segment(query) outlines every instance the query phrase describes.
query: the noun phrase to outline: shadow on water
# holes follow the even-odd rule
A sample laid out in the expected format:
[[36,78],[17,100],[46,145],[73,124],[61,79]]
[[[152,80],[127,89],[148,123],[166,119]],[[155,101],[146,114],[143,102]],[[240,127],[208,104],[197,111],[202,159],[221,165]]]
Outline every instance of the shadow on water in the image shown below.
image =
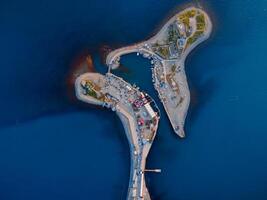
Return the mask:
[[212,97],[215,92],[217,87],[216,82],[214,79],[210,79],[199,85],[194,85],[194,83],[191,83],[189,87],[191,88],[191,102],[189,108],[187,117],[186,122],[186,132],[190,132],[190,128],[193,124],[196,119],[198,118],[201,111],[201,110],[205,109],[205,104],[207,104]]
[[189,86],[190,92],[190,104],[186,121],[186,132],[190,132],[190,128],[194,123],[195,120],[197,120],[201,110],[205,108],[205,104],[207,104],[212,97],[216,91],[218,87],[218,85],[214,77],[206,77],[206,72],[209,71],[209,74],[212,70],[212,69],[203,63],[195,63],[198,61],[194,61],[194,59],[203,61],[203,59],[199,59],[202,55],[201,56],[201,51],[208,42],[206,43],[205,41],[205,44],[200,44],[200,46],[193,50],[188,56],[185,63],[185,69]]
[[[81,74],[82,73],[93,70],[92,66],[88,63],[83,64],[84,61],[90,62],[86,56],[90,55],[90,52],[95,50],[80,46],[70,52],[66,52],[66,55],[58,55],[61,59],[51,57],[50,59],[54,66],[47,67],[47,65],[52,65],[45,63],[41,64],[32,72],[24,70],[15,75],[16,79],[8,85],[0,95],[1,100],[6,103],[0,105],[1,110],[0,119],[0,130],[12,126],[30,122],[46,116],[55,115],[62,113],[74,112],[78,109],[76,105],[80,105],[74,96],[73,80],[74,81],[77,74],[76,71]],[[37,65],[38,60],[36,63],[30,65]],[[30,78],[29,75],[33,75]]]

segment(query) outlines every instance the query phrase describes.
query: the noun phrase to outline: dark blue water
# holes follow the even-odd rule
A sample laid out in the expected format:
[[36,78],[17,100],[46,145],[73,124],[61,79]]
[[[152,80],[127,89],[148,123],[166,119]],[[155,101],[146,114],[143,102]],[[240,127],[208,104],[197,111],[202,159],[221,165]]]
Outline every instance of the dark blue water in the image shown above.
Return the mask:
[[[0,100],[0,200],[73,199],[125,199],[127,191],[129,171],[129,154],[127,141],[121,124],[114,113],[78,105],[67,98],[66,77],[74,58],[86,49],[93,54],[97,69],[104,70],[97,56],[97,49],[103,44],[114,46],[130,44],[149,37],[170,14],[188,1],[171,0],[167,1],[144,0],[126,1],[119,0],[107,1],[27,1],[10,0],[0,2],[0,83],[1,87]],[[162,174],[147,174],[147,180],[152,199],[169,200],[178,200],[213,199],[224,200],[249,199],[262,200],[267,199],[267,129],[266,125],[267,101],[267,66],[266,61],[267,1],[263,0],[252,1],[248,0],[207,0],[202,3],[212,17],[215,27],[211,39],[200,46],[191,53],[186,62],[186,69],[192,94],[192,102],[186,125],[187,139],[181,140],[173,132],[160,104],[162,115],[159,130],[147,164],[148,168],[158,167],[162,169]],[[122,62],[129,70],[128,74],[117,72],[130,82],[138,84],[158,101],[157,96],[150,81],[150,66],[148,60],[132,55],[123,57]]]

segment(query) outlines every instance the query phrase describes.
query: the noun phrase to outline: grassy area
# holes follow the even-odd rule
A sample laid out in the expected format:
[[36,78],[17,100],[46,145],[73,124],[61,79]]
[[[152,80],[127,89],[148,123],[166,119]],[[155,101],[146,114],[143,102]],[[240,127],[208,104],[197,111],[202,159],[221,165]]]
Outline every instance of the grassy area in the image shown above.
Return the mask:
[[169,56],[169,51],[168,47],[163,46],[165,47],[160,46],[160,48],[159,46],[156,52],[157,53],[162,57],[166,59],[169,58],[170,54]]
[[189,18],[191,18],[195,17],[196,13],[196,10],[190,10],[188,11],[187,11],[179,15],[178,17],[182,23],[185,23],[183,24],[187,27],[185,28],[189,28],[190,24],[190,22]]
[[205,24],[199,23],[197,25],[197,30],[204,30],[205,28]]
[[86,82],[85,86],[82,86],[86,93],[86,95],[90,96],[97,99],[97,94],[94,88],[94,84],[89,81],[86,81]]
[[189,18],[183,18],[181,19],[180,19],[183,24],[184,24],[186,28],[187,30],[190,26],[190,22]]
[[196,18],[196,22],[199,24],[204,24],[205,26],[205,19],[204,14],[199,14],[201,15],[197,15]]
[[185,13],[185,15],[189,18],[191,18],[195,16],[196,14],[196,10],[192,9],[194,10],[190,10]]
[[200,14],[196,16],[196,29],[197,29],[195,33],[190,37],[188,38],[187,43],[185,49],[190,45],[193,44],[204,32],[206,23],[205,25],[205,18],[204,14]]
[[183,19],[187,18],[188,19],[194,17],[195,17],[196,13],[196,10],[192,9],[194,10],[189,10],[179,15],[179,19]]
[[203,31],[196,31],[193,36],[192,35],[189,39],[188,37],[188,42],[191,44],[195,42],[203,33]]
[[86,95],[93,97],[97,99],[97,94],[94,90],[88,89],[86,91]]
[[204,14],[201,14],[196,16],[197,30],[200,31],[204,31],[205,29],[206,23],[205,22],[205,18]]
[[196,31],[193,36],[189,37],[187,41],[185,49],[190,45],[194,43],[203,33],[203,31]]

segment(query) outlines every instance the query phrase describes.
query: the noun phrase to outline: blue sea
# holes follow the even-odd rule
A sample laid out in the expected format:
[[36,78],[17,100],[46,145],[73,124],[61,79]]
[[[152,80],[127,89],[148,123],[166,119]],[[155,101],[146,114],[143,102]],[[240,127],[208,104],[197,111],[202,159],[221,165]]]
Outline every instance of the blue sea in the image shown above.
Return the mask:
[[[77,0],[39,1],[1,0],[0,5],[0,83],[1,87],[0,98],[0,200],[120,200],[126,198],[130,164],[128,143],[121,123],[115,114],[111,111],[84,106],[68,98],[66,82],[73,60],[86,50],[91,53],[98,71],[105,72],[106,68],[101,64],[98,49],[104,44],[114,47],[126,45],[149,38],[174,13],[187,5],[197,1],[173,0]],[[267,0],[203,0],[199,2],[211,16],[214,27],[211,38],[192,51],[186,61],[186,71],[189,81],[192,100],[186,124],[186,139],[181,139],[174,134],[152,85],[150,63],[143,58],[132,55],[122,57],[122,64],[128,68],[128,72],[115,72],[128,81],[136,84],[155,98],[161,110],[161,119],[158,133],[147,161],[147,168],[162,168],[162,174],[146,174],[147,184],[153,200],[193,200],[197,199],[214,200],[267,200],[267,66],[266,62],[267,42]]]

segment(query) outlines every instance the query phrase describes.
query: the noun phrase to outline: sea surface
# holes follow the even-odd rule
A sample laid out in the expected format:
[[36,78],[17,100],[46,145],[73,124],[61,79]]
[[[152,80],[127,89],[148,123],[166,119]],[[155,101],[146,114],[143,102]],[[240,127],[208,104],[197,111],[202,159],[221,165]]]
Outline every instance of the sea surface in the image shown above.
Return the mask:
[[[126,198],[130,164],[128,143],[121,123],[113,112],[81,105],[67,97],[66,80],[73,60],[86,50],[91,53],[98,71],[105,72],[106,68],[101,64],[98,49],[104,44],[114,47],[126,45],[151,37],[171,15],[188,4],[197,1],[173,0],[79,0],[38,1],[2,0],[0,4],[0,133],[0,200],[120,200]],[[128,81],[136,84],[155,98],[161,110],[161,119],[159,129],[147,162],[147,168],[162,168],[162,174],[146,174],[147,184],[153,200],[267,200],[267,194],[267,56],[267,0],[202,0],[201,4],[211,16],[214,27],[211,38],[195,49],[186,59],[186,71],[189,81],[192,99],[191,105],[186,123],[186,139],[179,139],[173,132],[151,83],[151,71],[149,61],[131,54],[122,58],[122,64],[128,68],[128,72],[116,72]]]

